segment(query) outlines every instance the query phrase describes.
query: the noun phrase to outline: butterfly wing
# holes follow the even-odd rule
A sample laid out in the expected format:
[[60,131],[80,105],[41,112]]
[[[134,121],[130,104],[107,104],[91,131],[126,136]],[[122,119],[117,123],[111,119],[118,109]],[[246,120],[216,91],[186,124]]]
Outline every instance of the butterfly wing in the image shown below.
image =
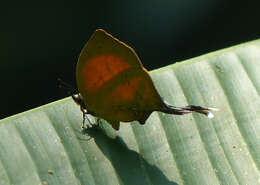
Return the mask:
[[94,113],[98,116],[107,120],[126,121],[140,120],[145,118],[146,119],[141,121],[144,122],[153,110],[155,110],[162,105],[161,99],[148,73],[142,64],[139,58],[133,49],[124,43],[115,38],[103,30],[100,29],[95,31],[81,52],[77,65],[77,84],[80,92],[83,97],[87,109]]

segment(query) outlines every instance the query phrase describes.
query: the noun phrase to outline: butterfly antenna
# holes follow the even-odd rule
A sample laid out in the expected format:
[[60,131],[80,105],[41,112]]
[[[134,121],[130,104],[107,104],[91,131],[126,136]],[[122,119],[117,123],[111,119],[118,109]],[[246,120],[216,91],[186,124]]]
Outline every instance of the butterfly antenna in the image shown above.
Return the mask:
[[68,94],[71,94],[69,95],[73,94],[78,93],[78,90],[71,85],[65,82],[60,78],[57,79],[58,83],[58,87],[61,88],[62,88],[68,91]]

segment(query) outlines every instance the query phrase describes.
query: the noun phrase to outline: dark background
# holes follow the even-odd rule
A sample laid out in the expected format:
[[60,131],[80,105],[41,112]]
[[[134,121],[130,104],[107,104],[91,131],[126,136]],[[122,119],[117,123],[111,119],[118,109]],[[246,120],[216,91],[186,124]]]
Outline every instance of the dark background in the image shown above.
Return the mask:
[[58,88],[57,83],[58,77],[76,87],[75,76],[76,61],[81,49],[96,28],[102,28],[134,48],[138,54],[146,68],[150,70],[220,49],[255,39],[260,38],[260,1],[198,0],[194,1],[182,0],[160,0],[102,1],[83,1],[85,2],[75,1],[55,1],[45,2],[37,1],[26,5],[24,1],[12,1],[7,5],[1,5],[0,18],[0,78],[1,90],[0,119],[59,99],[67,96],[66,91]]

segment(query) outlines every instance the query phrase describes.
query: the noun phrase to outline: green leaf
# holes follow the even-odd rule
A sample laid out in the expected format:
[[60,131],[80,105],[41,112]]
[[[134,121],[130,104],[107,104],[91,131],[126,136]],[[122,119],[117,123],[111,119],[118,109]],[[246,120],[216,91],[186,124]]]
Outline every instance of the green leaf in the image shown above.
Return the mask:
[[122,123],[119,132],[115,131],[103,120],[99,128],[88,129],[84,135],[80,130],[82,115],[78,106],[69,98],[64,99],[5,119],[0,121],[0,185],[16,184],[23,185],[49,184],[74,185],[78,184],[91,185],[115,184],[142,185],[148,184],[161,185],[179,185],[184,184],[191,185],[244,184],[253,185],[260,184],[260,100],[259,96],[260,84],[260,40],[219,51],[160,69],[150,72],[158,90],[163,98],[170,103],[179,106],[191,104],[219,108],[212,120],[198,114],[176,116],[155,112],[150,117],[145,125]]

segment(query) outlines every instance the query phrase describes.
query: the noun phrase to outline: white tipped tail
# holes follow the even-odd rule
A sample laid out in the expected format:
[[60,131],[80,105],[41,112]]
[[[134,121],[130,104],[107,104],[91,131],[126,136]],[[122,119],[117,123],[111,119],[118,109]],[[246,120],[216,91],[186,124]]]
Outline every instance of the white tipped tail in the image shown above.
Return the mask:
[[214,118],[214,114],[210,112],[208,112],[207,117],[211,119]]
[[191,105],[183,107],[178,107],[171,105],[164,101],[164,102],[166,106],[164,110],[158,110],[169,114],[172,114],[181,115],[195,112],[198,113],[202,114],[206,116],[211,119],[214,118],[214,114],[210,111],[217,111],[220,109],[214,108],[207,108],[199,106]]
[[207,116],[207,117],[211,119],[214,118],[214,114],[211,112],[209,111],[219,111],[219,109],[215,108],[207,108],[208,109]]

